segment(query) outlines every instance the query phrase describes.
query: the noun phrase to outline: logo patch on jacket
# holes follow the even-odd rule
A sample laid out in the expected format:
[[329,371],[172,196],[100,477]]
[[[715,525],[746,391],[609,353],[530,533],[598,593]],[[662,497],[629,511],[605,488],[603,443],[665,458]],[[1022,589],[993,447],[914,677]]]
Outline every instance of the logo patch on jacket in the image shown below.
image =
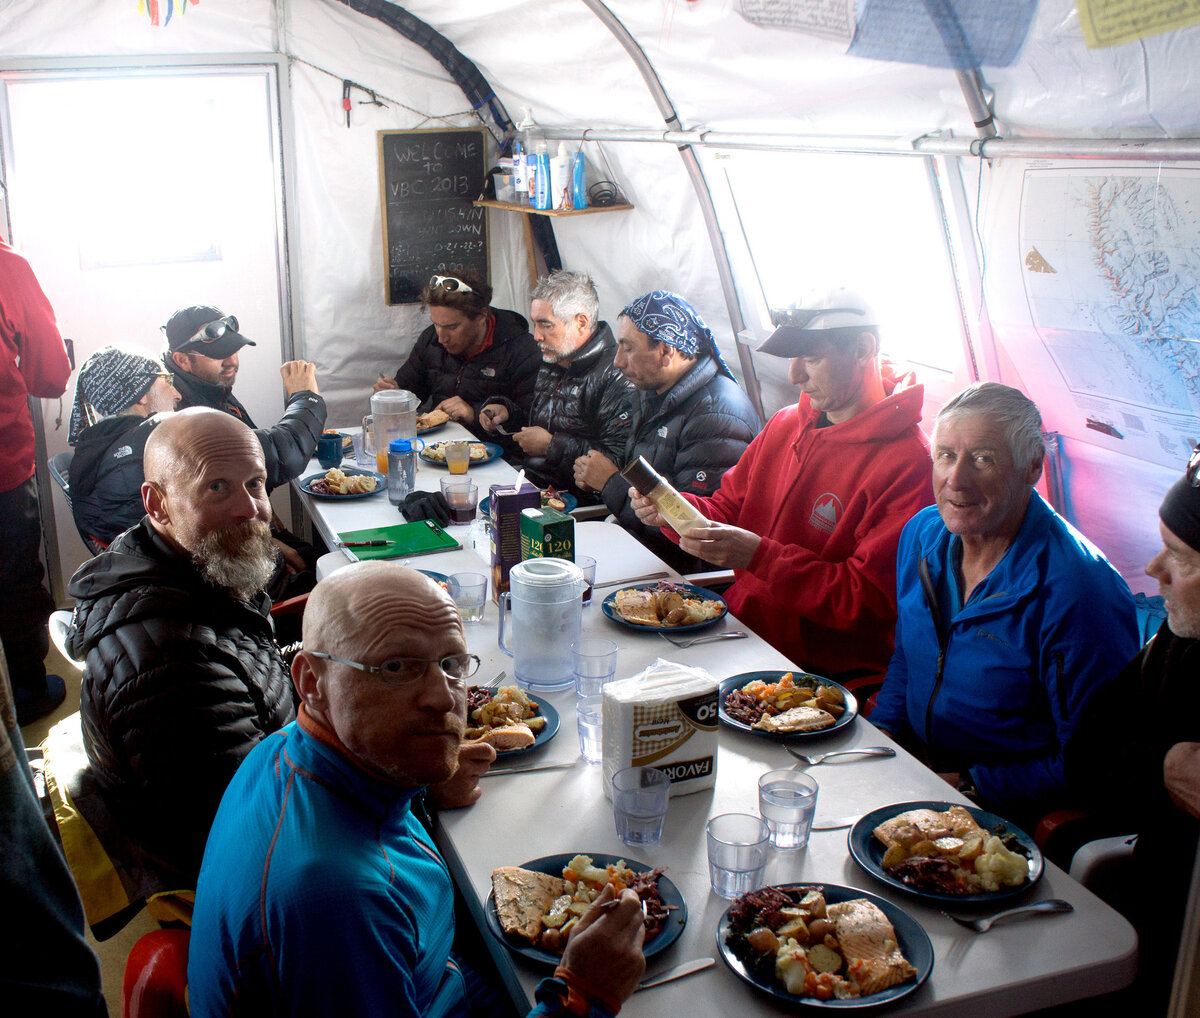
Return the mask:
[[480,375],[484,377],[492,378],[496,376],[496,371],[494,367],[485,367],[480,370]]
[[132,455],[133,451],[129,445],[123,445],[113,452],[113,459],[120,459]]
[[837,496],[832,493],[824,493],[815,500],[809,523],[818,529],[828,534],[833,532],[843,512],[843,507]]
[[663,439],[667,438],[669,433],[669,427],[666,425],[662,425],[657,431],[657,436]]

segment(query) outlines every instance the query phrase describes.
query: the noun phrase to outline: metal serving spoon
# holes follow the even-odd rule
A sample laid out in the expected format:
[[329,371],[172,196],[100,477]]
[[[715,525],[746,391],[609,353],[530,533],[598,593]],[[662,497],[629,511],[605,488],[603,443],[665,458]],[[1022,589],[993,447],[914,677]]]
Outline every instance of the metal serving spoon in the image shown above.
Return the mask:
[[978,933],[987,932],[998,920],[1025,914],[1052,913],[1068,913],[1073,911],[1073,906],[1067,901],[1060,899],[1048,899],[1030,905],[1013,908],[986,917],[974,918],[964,918],[944,912],[942,914],[956,923]]

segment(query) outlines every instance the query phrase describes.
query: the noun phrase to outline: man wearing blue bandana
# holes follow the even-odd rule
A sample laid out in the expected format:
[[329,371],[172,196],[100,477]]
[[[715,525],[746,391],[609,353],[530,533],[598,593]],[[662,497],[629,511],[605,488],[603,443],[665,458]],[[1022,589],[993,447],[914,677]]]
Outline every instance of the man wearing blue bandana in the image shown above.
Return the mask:
[[658,528],[642,525],[631,507],[628,484],[617,471],[641,455],[679,490],[706,497],[716,491],[724,472],[735,464],[761,427],[758,414],[718,352],[712,333],[686,299],[668,291],[655,289],[624,307],[618,322],[618,341],[614,364],[638,392],[623,460],[620,465],[595,448],[574,461],[574,478],[579,489],[597,491],[622,525],[654,552],[680,571],[695,571],[702,563],[663,536]]

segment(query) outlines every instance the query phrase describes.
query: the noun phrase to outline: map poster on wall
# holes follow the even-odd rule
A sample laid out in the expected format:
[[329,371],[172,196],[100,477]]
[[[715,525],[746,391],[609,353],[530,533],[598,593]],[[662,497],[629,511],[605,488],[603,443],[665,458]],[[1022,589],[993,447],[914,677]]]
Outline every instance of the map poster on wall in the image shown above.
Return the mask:
[[1091,434],[1116,441],[1129,454],[1173,468],[1186,460],[1191,443],[1200,437],[1200,291],[1200,173],[1195,168],[1127,165],[1072,168],[1026,168],[1021,186],[1019,243],[1025,299],[1034,329],[1071,393]]
[[486,210],[471,203],[480,196],[484,186],[487,133],[483,127],[403,131],[380,131],[378,135],[384,256],[387,279],[386,296],[388,305],[415,303],[431,275],[470,269],[488,278],[488,246]]

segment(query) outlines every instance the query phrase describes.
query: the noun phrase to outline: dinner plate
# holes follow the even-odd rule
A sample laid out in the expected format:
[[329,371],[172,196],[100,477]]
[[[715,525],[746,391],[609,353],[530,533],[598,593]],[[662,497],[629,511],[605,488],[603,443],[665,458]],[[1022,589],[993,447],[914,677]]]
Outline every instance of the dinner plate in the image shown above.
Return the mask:
[[423,569],[416,569],[431,579],[436,583],[444,585],[447,590],[449,589],[450,579],[448,575],[440,572]]
[[418,428],[417,433],[420,436],[434,433],[441,430],[446,427],[450,420],[448,420],[426,428]]
[[791,671],[797,685],[803,685],[803,679],[810,677],[842,691],[845,701],[845,710],[832,726],[811,732],[779,733],[763,731],[734,718],[727,713],[725,706],[726,697],[733,691],[742,687],[752,681],[761,680],[768,683],[778,681],[789,670],[771,670],[742,673],[724,680],[719,687],[718,707],[720,720],[730,726],[760,737],[780,741],[812,738],[824,736],[851,723],[858,712],[857,698],[850,691],[838,683],[815,674],[796,669]]
[[[564,501],[566,507],[564,511],[569,513],[578,507],[578,499],[573,494],[563,491],[558,491],[557,496]],[[484,516],[490,516],[490,494],[483,497],[479,504],[479,512]]]
[[560,718],[559,714],[554,706],[542,698],[531,697],[538,707],[538,714],[546,720],[542,729],[535,734],[534,742],[525,747],[497,752],[497,759],[502,760],[520,757],[536,750],[550,741],[558,732],[560,725]]
[[885,806],[864,815],[851,829],[848,836],[849,851],[857,864],[874,878],[898,890],[925,901],[951,905],[992,904],[1025,894],[1041,879],[1044,869],[1044,860],[1040,850],[1032,838],[1018,827],[994,814],[970,805],[964,807],[981,827],[991,831],[1002,825],[1008,834],[1014,835],[1028,855],[1029,879],[1019,887],[1004,887],[997,891],[965,895],[951,895],[919,890],[895,877],[882,867],[882,858],[887,848],[873,836],[874,827],[898,814],[918,809],[929,809],[941,812],[960,804],[944,801],[910,801]]
[[[643,946],[643,953],[647,960],[663,952],[681,936],[687,920],[687,907],[682,895],[672,881],[660,875],[658,882],[659,893],[663,902],[671,911],[670,917],[660,932]],[[564,867],[579,854],[589,855],[596,867],[604,868],[623,859],[629,869],[638,872],[653,870],[653,866],[624,855],[583,852],[574,852],[547,856],[519,864],[523,869],[560,876]],[[493,893],[489,891],[485,904],[485,921],[488,931],[513,952],[533,961],[554,967],[561,962],[562,957],[505,936],[496,913]]]
[[616,595],[623,590],[652,590],[659,586],[659,582],[646,584],[633,584],[621,587],[609,594],[602,602],[601,609],[607,617],[617,623],[632,629],[653,632],[678,633],[701,629],[714,625],[726,616],[728,612],[727,604],[721,595],[708,589],[688,584],[677,583],[671,584],[683,593],[702,600],[716,600],[723,606],[724,610],[714,618],[695,623],[676,626],[653,626],[632,622],[622,618],[616,609],[615,602]]
[[348,467],[339,467],[346,476],[359,475],[365,475],[375,477],[377,482],[374,491],[350,494],[326,494],[311,490],[311,482],[325,478],[327,471],[322,471],[303,478],[300,482],[301,489],[313,497],[318,499],[341,500],[361,499],[371,497],[385,491],[387,487],[387,480],[384,475],[374,471]]
[[718,924],[716,935],[718,952],[726,965],[741,979],[757,989],[790,1005],[842,1010],[871,1008],[891,1003],[913,993],[927,980],[933,969],[934,953],[930,939],[921,925],[901,908],[880,897],[857,888],[839,885],[812,883],[774,885],[785,889],[810,888],[823,892],[829,905],[856,899],[866,899],[880,909],[892,924],[902,954],[917,971],[915,976],[903,983],[865,997],[823,1000],[801,997],[788,993],[782,983],[764,979],[748,968],[725,942],[730,929],[729,909],[723,914]]
[[[502,455],[504,449],[498,444],[485,442],[481,443],[472,441],[472,444],[483,444],[488,454],[482,460],[469,460],[469,467],[479,466],[494,461]],[[421,459],[435,466],[444,467],[448,466],[444,460],[438,460],[430,455],[431,447],[427,447],[419,452]],[[433,443],[437,445],[442,443]]]

